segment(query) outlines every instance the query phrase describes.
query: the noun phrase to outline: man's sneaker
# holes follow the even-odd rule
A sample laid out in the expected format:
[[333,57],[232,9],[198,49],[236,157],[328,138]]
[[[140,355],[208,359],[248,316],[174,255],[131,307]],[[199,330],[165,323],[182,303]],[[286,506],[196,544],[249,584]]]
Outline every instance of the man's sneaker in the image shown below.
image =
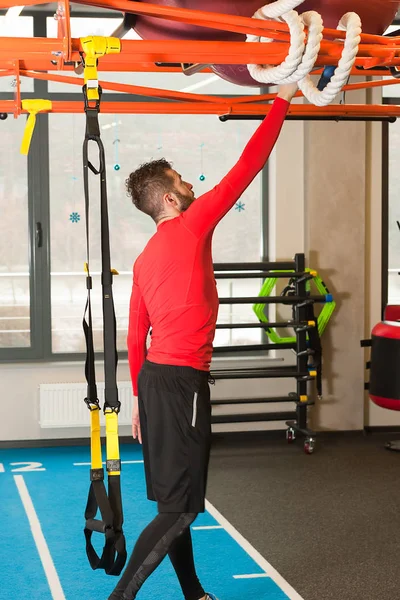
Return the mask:
[[216,596],[214,594],[206,593],[206,600],[218,600]]

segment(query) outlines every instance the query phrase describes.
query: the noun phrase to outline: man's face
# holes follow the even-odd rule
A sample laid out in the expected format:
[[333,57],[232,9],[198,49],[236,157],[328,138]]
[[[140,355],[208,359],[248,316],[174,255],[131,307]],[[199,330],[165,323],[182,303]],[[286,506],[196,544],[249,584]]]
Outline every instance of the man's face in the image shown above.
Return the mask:
[[171,170],[171,175],[174,182],[174,186],[173,193],[176,197],[176,198],[180,212],[186,211],[196,198],[193,191],[193,185],[183,180],[181,175],[174,170]]

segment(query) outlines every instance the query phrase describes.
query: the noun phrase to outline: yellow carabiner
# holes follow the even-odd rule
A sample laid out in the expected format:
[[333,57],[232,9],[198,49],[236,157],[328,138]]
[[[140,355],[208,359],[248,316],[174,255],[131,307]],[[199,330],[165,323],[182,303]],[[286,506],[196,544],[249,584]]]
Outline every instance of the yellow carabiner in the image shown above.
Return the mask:
[[80,39],[81,45],[85,55],[84,80],[88,100],[99,100],[99,87],[97,66],[99,58],[107,54],[115,54],[121,52],[121,42],[118,38],[97,36],[88,36]]

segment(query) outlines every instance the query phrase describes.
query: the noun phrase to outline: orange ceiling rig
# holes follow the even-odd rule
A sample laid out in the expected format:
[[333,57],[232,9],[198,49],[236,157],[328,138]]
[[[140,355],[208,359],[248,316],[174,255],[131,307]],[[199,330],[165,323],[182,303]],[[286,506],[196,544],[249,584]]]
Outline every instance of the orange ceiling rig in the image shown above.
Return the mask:
[[[175,72],[182,71],[181,65],[199,65],[195,72],[207,72],[210,64],[228,65],[263,64],[277,65],[283,62],[289,51],[290,34],[286,24],[274,21],[165,6],[127,0],[78,0],[79,4],[128,13],[144,15],[237,33],[248,33],[272,39],[270,43],[257,42],[178,40],[121,40],[118,53],[102,54],[96,61],[97,71],[130,72]],[[28,111],[21,100],[20,80],[22,76],[83,86],[84,80],[76,76],[85,64],[86,54],[82,39],[71,38],[70,0],[59,0],[56,13],[58,28],[57,38],[26,38],[0,37],[0,76],[14,75],[16,83],[14,100],[0,101],[0,113],[12,113],[15,117]],[[101,81],[99,74],[101,88],[145,97],[142,102],[101,102],[101,112],[155,114],[202,114],[263,116],[269,111],[274,94],[229,97],[188,93]],[[400,66],[400,37],[380,36],[363,33],[352,75],[367,79],[344,87],[347,91],[397,84],[397,70]],[[289,114],[301,118],[319,117],[394,118],[400,116],[400,106],[340,104],[320,108],[312,105],[292,104]],[[337,64],[342,52],[345,32],[326,28],[316,64],[320,68]],[[83,103],[71,101],[54,101],[41,109],[47,112],[83,112]],[[0,10],[21,4],[20,0],[0,0]],[[44,4],[44,0],[24,0],[24,6]],[[74,73],[74,76],[55,74],[54,71]],[[159,102],[145,100],[150,97],[157,98]],[[242,88],[237,85],[237,94]],[[374,76],[380,79],[371,81]]]

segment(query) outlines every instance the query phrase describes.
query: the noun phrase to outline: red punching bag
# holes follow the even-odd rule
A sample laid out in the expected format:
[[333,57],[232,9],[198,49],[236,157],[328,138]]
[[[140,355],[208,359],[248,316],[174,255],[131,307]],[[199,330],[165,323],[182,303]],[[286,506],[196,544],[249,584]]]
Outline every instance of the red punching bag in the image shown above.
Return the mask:
[[370,375],[369,394],[372,401],[379,406],[385,408],[393,410],[400,410],[400,322],[392,322],[387,321],[377,324],[372,331],[371,356]]
[[[367,33],[382,34],[392,22],[400,5],[400,1],[394,0],[305,0],[297,9],[300,13],[312,10],[319,12],[323,17],[325,28],[336,28],[341,17],[346,13],[352,11],[358,13],[361,17],[363,31]],[[180,23],[163,19],[143,16],[138,15],[135,30],[144,39],[170,39],[243,41],[244,35]],[[240,16],[250,17],[261,7],[272,2],[272,0],[151,0],[152,4],[222,13]],[[245,65],[213,65],[213,70],[223,78],[233,83],[244,85],[261,86],[261,84],[252,79]]]

